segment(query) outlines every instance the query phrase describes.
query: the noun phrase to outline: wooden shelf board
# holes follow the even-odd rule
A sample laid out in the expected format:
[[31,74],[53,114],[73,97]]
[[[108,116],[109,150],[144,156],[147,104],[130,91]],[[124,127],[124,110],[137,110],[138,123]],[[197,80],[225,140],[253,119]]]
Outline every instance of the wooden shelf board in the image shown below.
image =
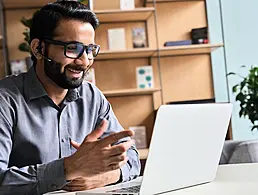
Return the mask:
[[[160,56],[171,56],[184,55],[201,54],[205,54],[210,53],[215,50],[223,46],[223,44],[201,44],[197,45],[179,46],[164,47],[159,49],[160,53]],[[157,57],[158,53],[156,49],[144,48],[139,48],[137,49],[133,49],[114,51],[111,50],[107,51],[100,51],[99,55],[97,56],[96,60],[119,59],[128,58],[136,58],[153,57]]]
[[99,55],[97,56],[96,60],[116,59],[131,58],[139,58],[150,57],[154,54],[156,50],[155,49],[145,48],[138,48],[136,49],[132,49],[115,51],[110,50],[104,51],[100,51]]
[[118,10],[120,9],[114,10],[94,10],[100,22],[101,23],[110,22],[114,23],[116,22],[133,21],[131,22],[140,21],[146,21],[154,12],[155,8],[151,7],[147,7],[145,8],[136,8],[132,10]]
[[3,0],[4,7],[7,8],[27,8],[36,7],[40,7],[50,2],[54,2],[50,0]]
[[[223,44],[198,44],[198,45],[180,46],[176,46],[166,47],[160,48],[160,56],[171,56],[184,55],[201,54],[205,54],[210,53],[218,48],[223,46]],[[157,51],[154,55],[156,58],[158,55]]]
[[147,159],[148,154],[149,150],[150,149],[138,149],[139,154],[139,158],[142,159]]
[[0,35],[0,50],[2,50],[2,41],[3,37],[4,36]]
[[[118,10],[120,9],[112,10],[93,10],[97,15],[101,23],[102,22],[109,22],[130,21],[144,21],[148,19],[150,15],[154,12],[155,8],[151,7],[146,7],[142,8],[136,8],[132,10]],[[3,2],[4,8],[11,9],[20,9],[18,8],[24,9],[39,8],[45,5],[50,2],[54,2],[51,0],[3,0]]]
[[[157,4],[158,3],[162,3],[177,2],[192,1],[206,1],[204,0],[155,0]],[[149,3],[153,3],[153,0],[148,0],[145,2]]]
[[103,91],[103,94],[107,97],[112,97],[123,96],[140,95],[150,95],[154,93],[155,92],[160,91],[160,89],[158,88],[155,88],[151,89],[131,89],[115,90],[107,91]]

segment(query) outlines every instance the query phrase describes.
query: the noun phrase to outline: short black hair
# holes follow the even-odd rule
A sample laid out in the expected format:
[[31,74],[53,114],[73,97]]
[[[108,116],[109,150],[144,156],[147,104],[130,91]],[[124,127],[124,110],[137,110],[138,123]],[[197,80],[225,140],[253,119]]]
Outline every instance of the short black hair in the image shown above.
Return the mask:
[[[41,40],[44,39],[51,39],[54,35],[55,30],[61,20],[76,20],[87,23],[90,23],[94,29],[95,30],[99,25],[99,21],[97,17],[94,12],[93,12],[85,5],[79,2],[75,1],[64,0],[60,0],[55,2],[47,4],[34,14],[32,21],[32,26],[30,29],[30,41],[31,41],[36,38]],[[34,63],[35,65],[36,63],[36,59],[34,55],[32,53],[32,59]]]

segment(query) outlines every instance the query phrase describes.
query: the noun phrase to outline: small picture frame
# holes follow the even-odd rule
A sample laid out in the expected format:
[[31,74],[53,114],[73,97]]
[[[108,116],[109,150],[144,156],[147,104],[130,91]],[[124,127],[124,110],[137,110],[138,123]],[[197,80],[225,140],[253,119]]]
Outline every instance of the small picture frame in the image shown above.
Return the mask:
[[133,28],[132,30],[132,34],[133,48],[142,48],[146,47],[146,37],[145,28]]
[[146,149],[147,147],[146,129],[146,127],[144,126],[132,126],[128,128],[130,129],[128,130],[131,130],[135,132],[135,134],[132,138],[134,141],[135,139],[135,144],[138,150],[139,149]]
[[24,60],[12,60],[11,62],[10,60],[10,65],[11,73],[12,75],[16,75],[27,72],[27,68],[26,61]]
[[130,10],[135,9],[135,4],[134,0],[120,0],[120,9],[123,10]]

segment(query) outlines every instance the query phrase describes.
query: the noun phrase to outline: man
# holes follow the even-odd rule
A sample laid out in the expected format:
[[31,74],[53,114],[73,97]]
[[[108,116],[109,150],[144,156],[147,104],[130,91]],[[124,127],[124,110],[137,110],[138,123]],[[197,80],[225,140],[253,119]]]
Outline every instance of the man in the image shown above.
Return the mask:
[[94,43],[95,31],[99,23],[95,15],[80,3],[72,1],[63,1],[47,4],[33,17],[33,24],[31,30],[31,49],[33,56],[34,66],[25,74],[0,80],[0,194],[40,194],[61,189],[70,191],[85,190],[125,181],[131,180],[139,175],[140,165],[136,149],[130,137],[134,133],[128,130],[124,130],[117,120],[108,102],[104,96],[94,85],[87,83],[82,85],[84,75],[88,71],[99,51],[99,46]]

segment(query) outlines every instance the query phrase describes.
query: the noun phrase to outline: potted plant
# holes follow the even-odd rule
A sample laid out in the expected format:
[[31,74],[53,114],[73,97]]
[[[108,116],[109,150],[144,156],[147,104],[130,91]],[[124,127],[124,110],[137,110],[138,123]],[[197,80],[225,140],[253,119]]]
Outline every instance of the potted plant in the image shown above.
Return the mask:
[[[32,25],[32,18],[27,19],[24,17],[22,17],[20,21],[25,27],[26,27],[24,33],[23,31],[24,38],[24,42],[20,43],[18,47],[19,50],[23,52],[28,52],[30,54],[31,51],[29,41],[30,43],[30,29]],[[25,58],[27,67],[28,70],[32,65],[33,63],[30,56],[29,56]],[[34,14],[35,14],[38,12],[36,11]]]
[[[245,117],[249,119],[253,125],[251,129],[251,131],[255,130],[256,128],[258,131],[258,67],[256,66],[251,66],[251,67],[248,71],[248,76],[244,77],[236,73],[231,72],[227,75],[236,75],[240,77],[242,79],[240,83],[236,84],[232,89],[233,93],[236,94],[236,101],[240,103],[240,107],[239,116],[241,117]],[[245,68],[247,67],[245,66],[241,66]]]

